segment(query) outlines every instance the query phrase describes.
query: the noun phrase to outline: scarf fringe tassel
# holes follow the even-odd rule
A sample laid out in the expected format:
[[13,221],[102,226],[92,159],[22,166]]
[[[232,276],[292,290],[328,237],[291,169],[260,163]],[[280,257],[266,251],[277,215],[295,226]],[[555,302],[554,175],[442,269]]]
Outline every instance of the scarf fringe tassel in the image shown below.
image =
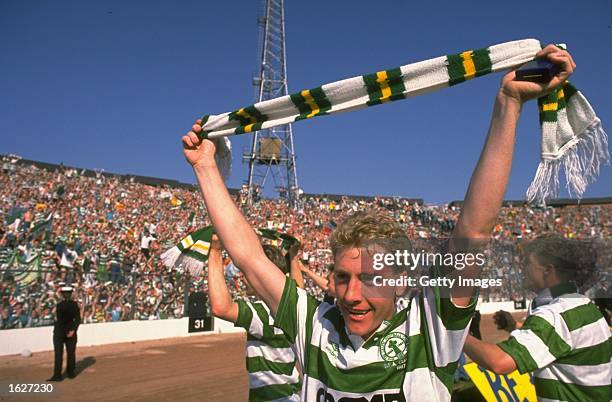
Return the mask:
[[602,126],[601,121],[597,120],[585,129],[578,137],[578,141],[568,149],[562,157],[555,159],[545,159],[540,162],[535,177],[529,187],[526,194],[528,202],[533,203],[544,204],[546,199],[557,198],[559,193],[559,178],[561,167],[563,167],[566,179],[566,187],[570,195],[581,199],[588,185],[595,181],[599,174],[601,167],[610,163],[610,157],[608,149],[608,137]]

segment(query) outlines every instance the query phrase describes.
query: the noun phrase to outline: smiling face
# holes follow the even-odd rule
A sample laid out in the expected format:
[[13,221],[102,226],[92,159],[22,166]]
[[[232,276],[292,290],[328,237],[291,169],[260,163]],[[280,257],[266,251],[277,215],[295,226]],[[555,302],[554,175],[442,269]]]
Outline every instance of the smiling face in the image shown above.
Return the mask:
[[337,299],[336,303],[342,313],[348,332],[366,339],[376,331],[383,321],[391,318],[395,310],[395,300],[391,297],[384,297],[368,292],[366,288],[370,285],[372,276],[377,274],[374,270],[368,269],[372,264],[363,263],[362,258],[363,254],[361,249],[353,247],[347,247],[339,251],[335,258],[335,290]]

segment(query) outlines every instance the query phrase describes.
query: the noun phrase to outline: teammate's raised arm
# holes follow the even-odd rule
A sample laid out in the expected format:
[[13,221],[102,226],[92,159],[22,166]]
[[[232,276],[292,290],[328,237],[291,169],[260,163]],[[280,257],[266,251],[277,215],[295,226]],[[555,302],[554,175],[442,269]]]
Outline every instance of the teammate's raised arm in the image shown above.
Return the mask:
[[229,290],[225,281],[221,251],[222,251],[221,244],[217,236],[213,235],[211,242],[211,246],[208,261],[208,291],[211,307],[212,314],[217,317],[235,323],[238,318],[238,305],[232,299]]
[[[559,67],[560,73],[546,84],[515,80],[515,72],[511,71],[503,77],[500,89],[496,97],[494,108],[488,134],[478,162],[471,178],[460,217],[451,237],[451,250],[458,250],[474,242],[484,241],[488,240],[497,218],[503,199],[511,170],[517,122],[524,102],[543,96],[563,84],[573,71],[575,65],[569,53],[553,45],[549,45],[536,55],[545,58]],[[453,300],[455,304],[464,306],[468,304],[474,289],[458,287],[453,290]],[[477,268],[473,266],[462,271],[462,277],[478,275]]]
[[184,155],[193,168],[210,217],[216,232],[236,265],[240,268],[255,291],[264,300],[274,315],[282,295],[285,277],[265,255],[258,238],[244,217],[236,207],[228,192],[215,161],[215,145],[213,141],[206,139],[202,140],[196,135],[202,131],[199,120],[186,135],[182,137]]

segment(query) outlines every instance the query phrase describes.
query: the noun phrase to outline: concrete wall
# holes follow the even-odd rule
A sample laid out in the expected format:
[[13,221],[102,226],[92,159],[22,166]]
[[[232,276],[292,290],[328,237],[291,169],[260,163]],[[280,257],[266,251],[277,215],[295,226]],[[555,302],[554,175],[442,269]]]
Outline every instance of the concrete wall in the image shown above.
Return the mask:
[[[212,331],[188,334],[188,318],[177,319],[146,321],[130,321],[110,323],[87,324],[79,326],[78,335],[78,346],[90,346],[126,342],[160,339],[217,333],[229,333],[244,332],[243,329],[234,327],[233,323],[215,318]],[[36,352],[53,350],[52,336],[53,326],[45,327],[4,330],[0,331],[0,356],[18,354],[26,350]],[[491,314],[499,310],[504,310],[515,313],[514,302],[496,302],[494,303],[479,303],[478,308],[482,314]]]
[[[175,319],[148,321],[131,321],[108,323],[101,323],[81,325],[78,330],[78,346],[90,346],[126,342],[182,337],[215,333],[244,332],[239,328],[235,328],[232,323],[215,318],[213,331],[188,334],[188,318]],[[26,350],[37,352],[53,350],[52,336],[53,332],[53,326],[7,330],[0,331],[0,356],[18,354]]]

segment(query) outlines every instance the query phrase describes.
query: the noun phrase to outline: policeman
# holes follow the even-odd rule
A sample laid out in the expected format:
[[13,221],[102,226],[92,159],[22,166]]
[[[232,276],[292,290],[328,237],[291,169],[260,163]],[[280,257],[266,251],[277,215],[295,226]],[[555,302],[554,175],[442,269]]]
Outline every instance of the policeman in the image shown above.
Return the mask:
[[62,301],[57,304],[56,311],[56,318],[53,335],[53,340],[55,356],[54,367],[54,375],[47,381],[62,381],[62,370],[63,350],[64,344],[66,345],[67,357],[67,376],[71,379],[75,377],[75,354],[77,339],[77,329],[81,321],[80,312],[78,304],[71,299],[73,288],[70,286],[61,286]]

